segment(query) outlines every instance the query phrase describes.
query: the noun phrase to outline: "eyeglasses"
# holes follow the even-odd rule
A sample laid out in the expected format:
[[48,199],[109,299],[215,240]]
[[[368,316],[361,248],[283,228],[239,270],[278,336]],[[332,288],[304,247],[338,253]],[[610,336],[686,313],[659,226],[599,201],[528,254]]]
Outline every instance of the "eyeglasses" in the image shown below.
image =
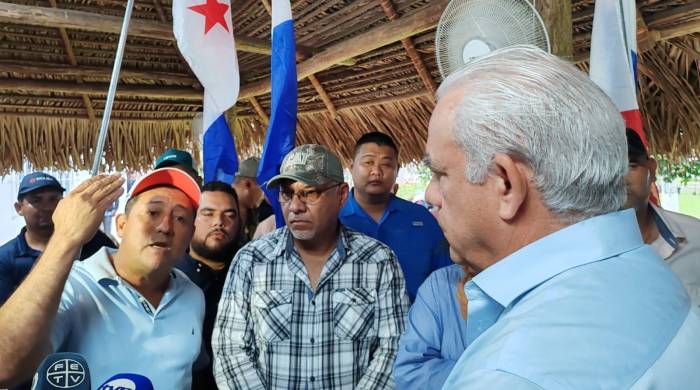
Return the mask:
[[296,192],[288,188],[281,188],[279,194],[279,202],[284,204],[291,202],[294,196],[297,195],[300,201],[306,204],[313,204],[319,201],[323,193],[333,188],[340,186],[343,183],[341,183],[321,189],[313,189],[296,191]]

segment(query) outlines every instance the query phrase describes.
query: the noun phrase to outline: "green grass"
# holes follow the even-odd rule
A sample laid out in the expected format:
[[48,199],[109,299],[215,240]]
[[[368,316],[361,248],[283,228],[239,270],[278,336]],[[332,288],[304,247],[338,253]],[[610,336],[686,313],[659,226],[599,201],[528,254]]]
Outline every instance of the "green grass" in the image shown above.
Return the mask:
[[403,184],[399,184],[399,190],[397,196],[403,199],[410,201],[412,201],[418,186],[416,183],[401,183]]
[[693,216],[700,219],[700,190],[682,189],[679,198],[679,207],[681,213]]

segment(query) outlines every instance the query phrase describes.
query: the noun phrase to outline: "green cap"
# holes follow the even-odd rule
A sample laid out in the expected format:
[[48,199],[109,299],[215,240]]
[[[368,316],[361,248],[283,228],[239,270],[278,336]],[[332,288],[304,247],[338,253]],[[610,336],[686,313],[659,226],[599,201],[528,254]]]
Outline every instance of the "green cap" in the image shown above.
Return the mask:
[[287,179],[301,182],[308,185],[318,186],[330,182],[340,183],[344,182],[343,170],[339,159],[331,152],[323,146],[316,144],[308,144],[299,146],[291,151],[283,160],[280,170],[280,174],[270,179],[267,186],[270,188],[280,184],[282,180]]
[[157,158],[156,163],[154,169],[157,169],[177,165],[181,165],[191,169],[195,172],[198,172],[194,167],[193,160],[191,154],[185,151],[172,148],[167,150]]
[[251,157],[242,161],[239,165],[238,171],[236,174],[237,177],[241,177],[256,178],[259,164],[261,158],[255,157]]

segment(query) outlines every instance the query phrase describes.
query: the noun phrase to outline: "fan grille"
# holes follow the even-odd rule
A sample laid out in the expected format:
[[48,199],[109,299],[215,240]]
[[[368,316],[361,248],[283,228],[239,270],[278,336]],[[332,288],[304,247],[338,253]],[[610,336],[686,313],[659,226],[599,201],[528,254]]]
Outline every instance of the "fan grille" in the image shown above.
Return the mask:
[[486,54],[491,51],[508,46],[528,44],[533,45],[549,52],[550,48],[547,32],[539,15],[532,5],[526,0],[452,0],[447,7],[438,24],[436,36],[436,54],[438,67],[443,79],[461,67],[472,58]]

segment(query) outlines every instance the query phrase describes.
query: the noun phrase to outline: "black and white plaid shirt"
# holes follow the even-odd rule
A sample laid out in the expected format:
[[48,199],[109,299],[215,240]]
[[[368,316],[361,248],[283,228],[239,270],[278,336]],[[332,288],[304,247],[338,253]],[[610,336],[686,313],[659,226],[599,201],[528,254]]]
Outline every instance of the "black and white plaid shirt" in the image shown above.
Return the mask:
[[219,389],[385,389],[394,387],[392,369],[400,336],[403,332],[408,303],[403,275],[395,255],[387,246],[365,235],[341,227],[336,248],[325,264],[315,292],[311,286],[304,264],[294,247],[291,235],[286,227],[250,243],[239,251],[229,272],[220,303],[212,340],[214,355],[214,372]]

